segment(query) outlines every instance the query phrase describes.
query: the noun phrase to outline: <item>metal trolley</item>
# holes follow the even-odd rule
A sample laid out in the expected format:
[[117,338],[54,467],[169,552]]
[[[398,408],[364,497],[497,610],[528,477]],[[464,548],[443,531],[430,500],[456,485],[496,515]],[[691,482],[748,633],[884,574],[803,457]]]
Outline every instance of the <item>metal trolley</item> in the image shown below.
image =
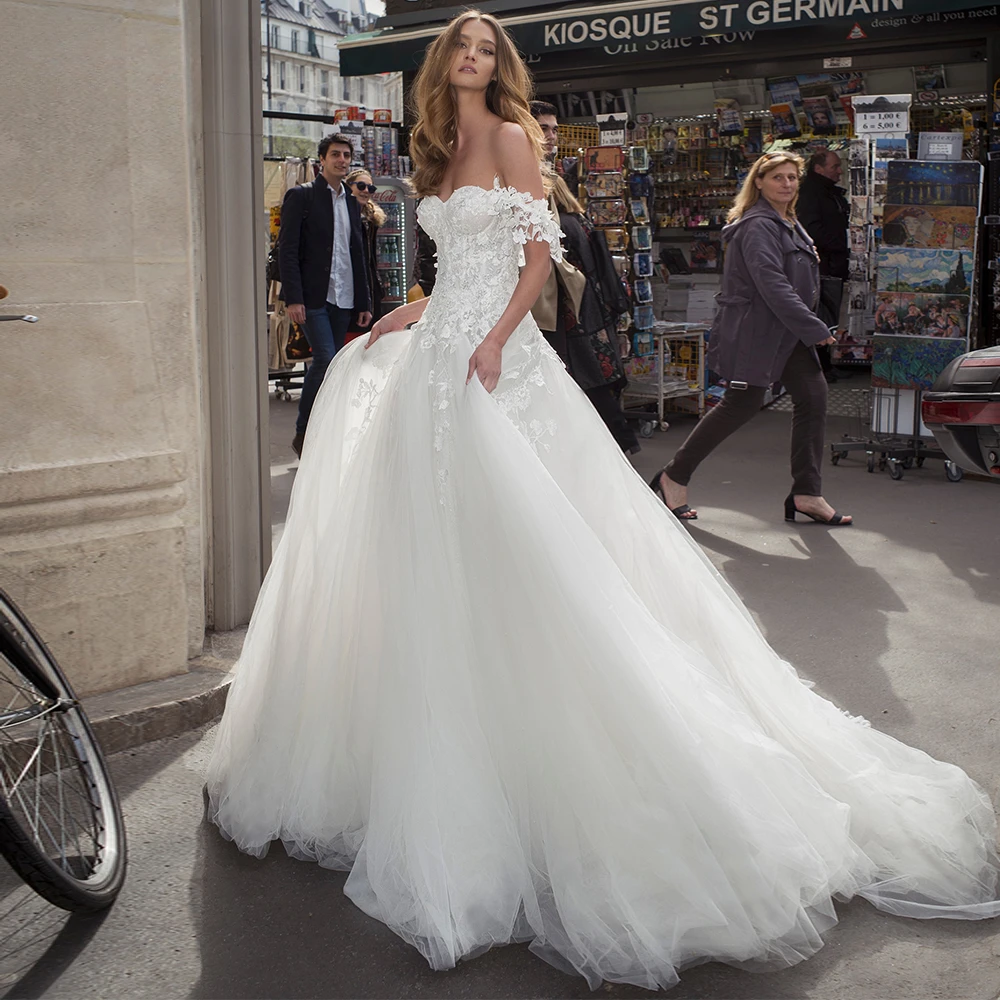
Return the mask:
[[[666,430],[665,415],[669,401],[671,407],[684,412],[696,413],[699,418],[705,413],[705,385],[706,381],[705,342],[707,327],[698,324],[676,323],[666,324],[660,323],[646,334],[652,337],[652,352],[649,357],[648,372],[630,374],[628,385],[623,395],[623,404],[626,416],[640,420],[640,436],[650,438],[656,429]],[[655,418],[651,405],[655,406]]]

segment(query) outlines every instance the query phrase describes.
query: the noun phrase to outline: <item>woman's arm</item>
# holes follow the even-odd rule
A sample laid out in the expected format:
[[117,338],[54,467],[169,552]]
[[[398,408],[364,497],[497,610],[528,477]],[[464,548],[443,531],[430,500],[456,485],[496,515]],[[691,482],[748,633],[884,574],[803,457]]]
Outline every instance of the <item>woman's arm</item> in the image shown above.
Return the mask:
[[400,330],[410,324],[419,320],[430,300],[429,296],[413,302],[404,304],[391,311],[377,321],[372,328],[365,349],[369,348],[384,334]]
[[779,322],[791,331],[808,347],[831,340],[830,329],[800,297],[785,272],[779,223],[755,219],[749,220],[741,237],[743,259],[763,301]]
[[[495,389],[500,376],[502,348],[536,302],[549,275],[550,267],[550,247],[548,242],[529,239],[524,246],[525,264],[506,308],[500,318],[470,358],[468,381],[476,374],[489,393]],[[495,159],[504,184],[530,194],[532,198],[544,201],[545,197],[540,169],[533,146],[522,128],[515,123],[505,122],[496,131],[494,138]]]

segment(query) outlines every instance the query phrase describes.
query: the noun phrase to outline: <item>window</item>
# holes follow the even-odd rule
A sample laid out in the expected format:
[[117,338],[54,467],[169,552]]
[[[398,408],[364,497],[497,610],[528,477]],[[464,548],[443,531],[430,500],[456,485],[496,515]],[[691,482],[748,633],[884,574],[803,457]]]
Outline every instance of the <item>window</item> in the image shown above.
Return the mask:
[[320,73],[320,93],[322,97],[330,97],[329,82],[329,71],[323,69]]
[[319,47],[319,39],[314,29],[310,28],[308,31],[308,54],[318,58],[322,56]]
[[306,88],[306,66],[299,66],[299,73],[298,88],[300,92],[305,92]]
[[287,89],[286,78],[286,63],[282,61],[278,63],[279,75],[279,89]]
[[293,29],[291,32],[291,51],[295,53],[299,52],[299,32]]
[[359,78],[358,83],[358,102],[363,105],[365,101],[365,83],[364,78]]
[[342,97],[344,101],[350,101],[350,79],[345,77],[341,79],[343,84],[342,93]]
[[280,48],[280,35],[278,26],[271,26],[271,39],[270,43],[272,48]]

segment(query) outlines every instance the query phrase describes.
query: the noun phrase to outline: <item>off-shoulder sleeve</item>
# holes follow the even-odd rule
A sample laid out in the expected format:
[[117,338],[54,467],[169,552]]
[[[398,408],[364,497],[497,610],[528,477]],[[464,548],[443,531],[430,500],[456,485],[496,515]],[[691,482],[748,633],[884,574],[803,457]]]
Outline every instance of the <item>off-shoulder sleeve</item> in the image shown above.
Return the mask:
[[502,199],[502,205],[511,215],[513,224],[512,229],[514,240],[523,247],[528,242],[548,242],[551,257],[558,262],[562,262],[563,256],[561,241],[564,234],[560,230],[558,221],[553,215],[545,199],[536,199],[528,192],[518,191],[515,187],[499,188]]

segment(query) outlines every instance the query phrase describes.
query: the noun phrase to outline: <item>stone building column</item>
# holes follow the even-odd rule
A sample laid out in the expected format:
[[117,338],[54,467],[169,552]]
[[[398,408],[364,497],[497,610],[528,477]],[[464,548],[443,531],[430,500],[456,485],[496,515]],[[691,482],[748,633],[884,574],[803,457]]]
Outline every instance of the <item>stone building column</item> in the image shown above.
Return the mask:
[[270,553],[270,481],[267,439],[267,400],[265,275],[268,218],[264,210],[261,21],[259,4],[253,0],[201,0],[200,7],[202,31],[202,105],[204,128],[205,219],[205,281],[210,414],[212,537],[210,583],[212,624],[218,630],[230,629],[249,620]]
[[[252,166],[260,173],[259,122],[247,102],[259,97],[259,70],[249,52],[228,79],[236,90],[218,93],[216,74],[205,89],[218,112],[204,111],[202,71],[228,68],[227,53],[252,48],[250,24],[260,31],[252,0],[0,0],[0,87],[7,98],[0,124],[0,282],[11,290],[0,312],[35,312],[38,325],[0,325],[4,363],[0,369],[0,584],[23,606],[83,694],[179,673],[201,650],[212,593],[222,595],[222,624],[245,622],[263,565],[260,440],[259,324],[262,301],[252,276],[255,226]],[[212,428],[230,436],[214,452],[210,447]],[[220,26],[222,6],[242,27]],[[239,178],[233,191],[218,183],[224,173]]]

